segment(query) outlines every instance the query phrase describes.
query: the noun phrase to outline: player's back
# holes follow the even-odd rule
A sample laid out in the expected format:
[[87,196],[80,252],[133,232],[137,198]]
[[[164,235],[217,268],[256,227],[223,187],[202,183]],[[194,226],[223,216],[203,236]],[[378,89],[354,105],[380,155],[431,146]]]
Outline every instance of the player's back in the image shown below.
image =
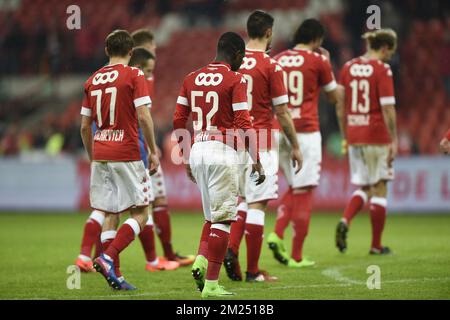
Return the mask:
[[143,105],[147,105],[151,103],[144,75],[139,69],[126,66],[122,64],[106,66],[98,70],[89,78],[85,84],[85,97],[83,103],[83,108],[93,119],[98,129],[94,135],[93,152],[93,160],[116,161],[135,161],[140,160],[139,144],[138,139],[138,122],[136,108]]
[[272,107],[280,104],[287,103],[288,99],[285,87],[283,81],[283,71],[280,65],[263,51],[250,49],[246,48],[246,53],[241,66],[239,72],[243,74],[247,84],[248,105],[254,129],[272,129],[273,116]]
[[382,110],[383,105],[395,105],[395,100],[391,67],[379,60],[362,57],[358,57],[346,63],[342,69],[339,82],[345,87],[345,105],[347,137],[348,144],[389,144],[391,140],[384,121]]
[[178,99],[177,103],[190,107],[192,112],[193,127],[196,140],[209,139],[205,133],[215,133],[219,132],[223,134],[228,130],[235,128],[235,121],[234,111],[247,110],[246,82],[241,74],[231,70],[229,65],[222,63],[213,62],[202,68],[189,74],[185,79],[183,85],[182,90]]
[[310,132],[319,131],[318,104],[321,86],[327,91],[334,90],[336,85],[329,60],[323,55],[309,50],[293,48],[280,53],[274,57],[284,70],[285,83],[289,96],[289,105],[291,113],[297,132]]

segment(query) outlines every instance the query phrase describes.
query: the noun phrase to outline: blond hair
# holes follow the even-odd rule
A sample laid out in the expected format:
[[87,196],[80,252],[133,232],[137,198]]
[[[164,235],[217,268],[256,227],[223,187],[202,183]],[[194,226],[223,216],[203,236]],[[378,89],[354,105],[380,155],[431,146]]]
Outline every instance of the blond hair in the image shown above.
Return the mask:
[[391,29],[379,29],[377,30],[369,31],[363,34],[362,37],[364,39],[368,42],[370,49],[377,50],[384,46],[388,46],[389,49],[396,49],[397,45],[397,35],[395,31]]

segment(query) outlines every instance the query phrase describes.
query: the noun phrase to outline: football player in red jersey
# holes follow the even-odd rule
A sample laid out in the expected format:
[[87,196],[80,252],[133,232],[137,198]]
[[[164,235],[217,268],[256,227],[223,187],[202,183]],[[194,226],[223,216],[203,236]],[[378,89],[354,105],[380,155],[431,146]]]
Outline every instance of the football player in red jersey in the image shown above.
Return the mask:
[[299,172],[301,168],[302,157],[293,122],[287,107],[288,95],[284,84],[282,67],[265,53],[270,48],[272,37],[272,31],[274,20],[272,16],[265,12],[257,10],[250,15],[247,21],[247,31],[249,38],[246,49],[246,53],[239,71],[243,74],[247,82],[248,105],[254,128],[259,136],[259,155],[266,174],[266,180],[261,185],[256,185],[251,181],[249,168],[247,165],[241,173],[240,192],[244,201],[239,203],[237,221],[233,223],[231,228],[229,248],[224,263],[228,275],[232,280],[241,281],[242,277],[238,259],[238,252],[241,240],[245,232],[247,248],[247,263],[246,282],[256,282],[276,280],[265,272],[260,270],[258,264],[263,240],[265,213],[269,199],[278,199],[278,152],[271,144],[272,137],[273,107],[282,128],[292,147],[292,157]]
[[[280,135],[279,148],[280,165],[288,182],[290,188],[283,197],[282,202],[278,209],[275,231],[268,235],[268,244],[278,261],[290,267],[297,268],[312,266],[315,262],[303,256],[302,249],[308,230],[311,213],[312,194],[319,181],[321,166],[322,148],[318,114],[318,104],[321,87],[323,88],[328,101],[333,104],[337,102],[336,91],[337,86],[328,56],[319,52],[326,52],[321,47],[325,31],[321,23],[314,19],[307,19],[299,27],[294,36],[295,47],[280,53],[275,58],[284,69],[285,81],[289,96],[289,106],[296,130],[303,158],[303,168],[297,173],[290,160],[292,147],[285,135]],[[291,258],[286,251],[283,240],[285,228],[292,221],[294,231]]]
[[[164,257],[159,257],[159,259],[173,261],[177,261],[182,266],[191,265],[196,257],[192,255],[184,256],[175,252],[172,246],[172,234],[170,213],[168,207],[167,194],[162,166],[159,165],[158,172],[151,176],[152,187],[155,197],[153,204],[153,217],[157,233],[161,243],[164,253]],[[146,49],[156,57],[156,42],[153,33],[147,29],[140,29],[133,32],[132,36],[136,47],[141,47]],[[152,73],[147,79],[150,96],[153,100],[154,94],[154,74]]]
[[[175,135],[186,144],[191,145],[185,135],[188,116],[192,113],[194,140],[186,169],[191,180],[197,183],[201,193],[205,222],[201,236],[198,254],[192,267],[192,274],[204,298],[231,294],[218,284],[219,272],[227,249],[231,222],[236,220],[236,209],[238,197],[238,157],[235,144],[236,130],[247,133],[252,127],[247,101],[247,85],[244,77],[237,71],[241,65],[245,52],[245,43],[237,33],[227,32],[220,37],[217,47],[217,55],[215,61],[185,77],[177,102],[174,118]],[[265,178],[263,170],[258,158],[255,139],[249,139],[253,147],[252,159],[258,160],[253,164],[252,172],[258,174],[256,184],[261,184]],[[184,160],[187,161],[187,151],[182,147]]]
[[[107,36],[105,52],[109,58],[109,63],[94,73],[86,82],[84,88],[84,97],[81,110],[81,137],[91,163],[90,199],[92,208],[106,213],[103,227],[102,238],[108,235],[109,241],[103,242],[103,253],[94,260],[93,266],[107,281],[112,288],[118,290],[132,290],[136,288],[127,283],[119,271],[119,254],[129,245],[145,226],[148,218],[148,207],[153,197],[148,174],[141,159],[139,148],[138,127],[142,128],[145,139],[151,151],[149,158],[150,172],[155,173],[159,165],[153,128],[153,123],[149,110],[151,103],[143,71],[128,66],[133,46],[131,35],[126,30],[116,30]],[[118,214],[129,209],[131,215],[118,230]],[[94,136],[92,136],[92,124],[93,120],[98,128]]]
[[367,54],[347,62],[342,69],[339,80],[340,87],[339,100],[337,108],[340,127],[344,129],[343,134],[349,146],[348,150],[352,184],[360,187],[353,194],[336,229],[336,245],[341,252],[345,251],[347,247],[346,236],[352,219],[370,199],[370,215],[372,227],[372,240],[370,254],[387,254],[391,252],[389,248],[382,245],[381,239],[386,219],[387,195],[387,182],[393,179],[394,172],[392,167],[393,161],[397,153],[397,141],[396,118],[393,76],[390,66],[386,63],[390,60],[397,47],[397,37],[395,31],[388,29],[381,29],[362,35],[367,42]]

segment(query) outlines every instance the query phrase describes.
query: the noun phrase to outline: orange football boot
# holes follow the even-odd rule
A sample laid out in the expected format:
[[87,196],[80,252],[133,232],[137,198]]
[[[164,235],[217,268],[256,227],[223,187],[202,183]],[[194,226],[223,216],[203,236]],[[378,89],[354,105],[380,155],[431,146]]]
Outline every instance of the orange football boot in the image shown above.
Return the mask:
[[93,264],[92,260],[86,261],[82,260],[81,258],[77,258],[76,262],[75,260],[75,265],[79,267],[82,272],[95,272],[97,271],[93,268]]
[[150,272],[162,271],[166,270],[170,271],[172,270],[176,270],[180,265],[178,262],[174,261],[170,261],[159,259],[158,258],[158,263],[157,265],[153,265],[147,262],[146,265],[145,269]]

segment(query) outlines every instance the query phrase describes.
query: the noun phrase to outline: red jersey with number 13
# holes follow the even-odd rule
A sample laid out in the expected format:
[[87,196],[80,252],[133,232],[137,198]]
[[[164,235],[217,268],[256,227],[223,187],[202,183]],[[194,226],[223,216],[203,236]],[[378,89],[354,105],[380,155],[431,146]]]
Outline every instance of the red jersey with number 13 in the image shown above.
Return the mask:
[[352,60],[346,63],[341,71],[339,83],[345,87],[345,100],[346,130],[347,142],[350,144],[387,144],[391,143],[391,139],[385,124],[382,111],[383,106],[388,105],[395,105],[393,78],[392,72],[390,66],[379,60],[360,57]]
[[104,66],[93,74],[86,82],[84,86],[84,97],[82,105],[81,114],[92,117],[95,122],[98,129],[95,134],[93,140],[93,160],[100,161],[136,161],[141,160],[138,138],[138,122],[136,108],[145,105],[151,105],[151,100],[148,93],[147,83],[142,71],[138,69],[120,64]]

